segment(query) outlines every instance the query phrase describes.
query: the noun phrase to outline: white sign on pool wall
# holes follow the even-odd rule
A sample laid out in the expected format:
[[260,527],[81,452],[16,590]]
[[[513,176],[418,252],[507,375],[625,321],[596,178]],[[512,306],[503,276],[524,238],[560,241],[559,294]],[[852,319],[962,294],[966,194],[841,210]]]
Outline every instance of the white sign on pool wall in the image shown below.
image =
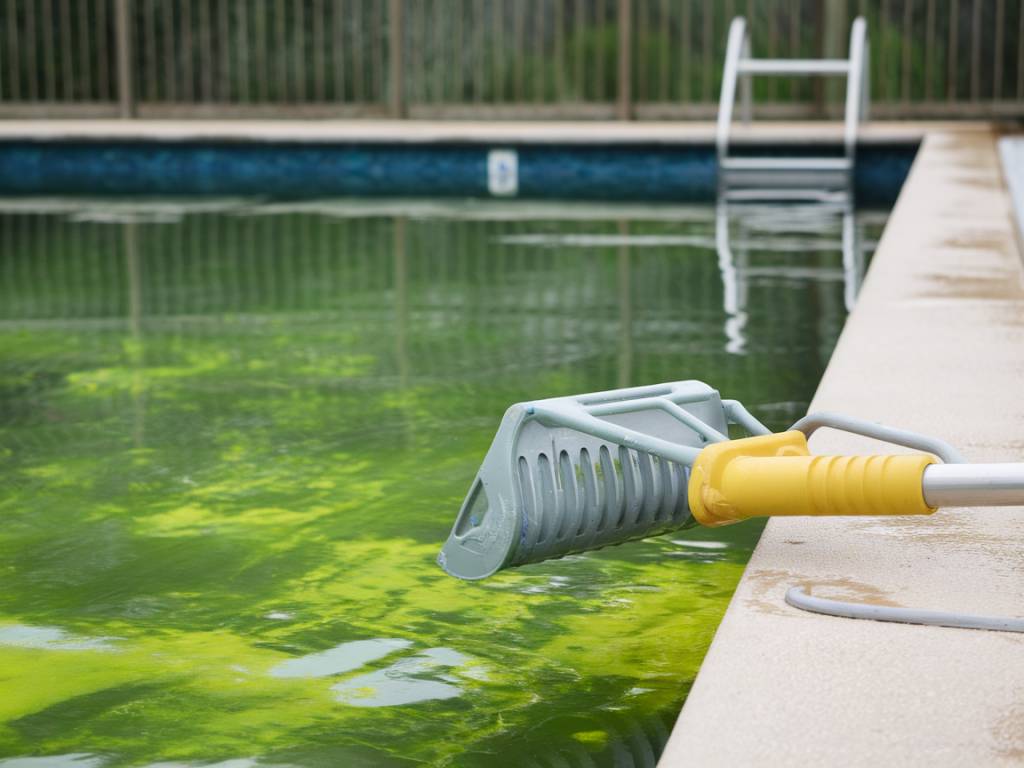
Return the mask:
[[487,160],[488,190],[494,196],[516,196],[518,191],[518,155],[515,150],[499,149],[489,151]]

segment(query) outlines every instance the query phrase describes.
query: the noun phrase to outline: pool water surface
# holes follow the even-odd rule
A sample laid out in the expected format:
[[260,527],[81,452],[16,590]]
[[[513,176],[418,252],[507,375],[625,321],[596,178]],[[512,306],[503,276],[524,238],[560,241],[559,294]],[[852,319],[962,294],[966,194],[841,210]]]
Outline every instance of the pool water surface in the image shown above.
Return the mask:
[[435,559],[507,405],[522,400],[688,378],[703,379],[774,428],[784,428],[804,413],[838,336],[885,214],[849,214],[822,206],[718,210],[711,207],[342,201],[5,199],[0,208],[0,766],[101,766],[654,765],[761,529],[758,524],[678,533],[465,582],[444,575]]

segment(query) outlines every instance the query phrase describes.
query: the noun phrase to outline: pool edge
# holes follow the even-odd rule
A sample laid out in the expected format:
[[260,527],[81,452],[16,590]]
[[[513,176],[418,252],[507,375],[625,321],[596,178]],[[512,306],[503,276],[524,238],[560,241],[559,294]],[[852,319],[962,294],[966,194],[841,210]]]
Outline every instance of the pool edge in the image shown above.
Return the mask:
[[[998,510],[944,510],[927,519],[779,519],[768,524],[726,612],[661,759],[660,766],[763,764],[994,764],[1020,757],[1024,742],[1019,722],[1024,669],[1019,663],[1020,643],[999,633],[896,625],[804,614],[784,604],[783,595],[790,585],[816,586],[821,596],[995,615],[1019,615],[1023,596],[1017,565],[1024,546],[1024,508]],[[993,129],[986,132],[932,131],[926,136],[883,235],[857,305],[847,323],[811,407],[836,410],[936,435],[957,445],[973,460],[1020,460],[1024,410],[1019,393],[1024,360],[1024,283],[1013,231],[1008,193],[1002,181]],[[816,452],[863,452],[869,444],[849,436],[825,433],[813,441]]]
[[[147,120],[83,119],[43,120],[0,120],[0,141],[145,141],[174,142],[211,141],[328,143],[347,142],[431,144],[437,143],[506,144],[548,144],[552,143],[593,144],[638,143],[662,145],[715,144],[715,125],[713,121],[662,122],[600,121],[505,121],[353,120]],[[843,143],[842,122],[779,122],[734,126],[733,138],[738,143],[764,141],[803,144],[808,142]],[[883,121],[864,123],[859,132],[859,140],[866,143],[918,142],[929,132],[944,128],[964,132],[987,132],[991,123],[975,121],[951,122]]]

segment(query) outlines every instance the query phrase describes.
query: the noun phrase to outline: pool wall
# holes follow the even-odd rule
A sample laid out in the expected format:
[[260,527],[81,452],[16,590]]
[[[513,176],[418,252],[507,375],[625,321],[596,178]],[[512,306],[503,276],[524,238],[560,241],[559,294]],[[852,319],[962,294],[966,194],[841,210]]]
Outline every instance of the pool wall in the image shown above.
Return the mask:
[[[516,197],[536,199],[711,201],[717,189],[717,161],[712,143],[657,144],[640,142],[587,143],[503,143],[490,146],[463,142],[252,142],[197,140],[175,141],[60,139],[56,140],[0,139],[0,194],[219,195],[266,195],[280,197],[367,196],[414,196],[489,197],[488,157],[493,149],[513,150],[518,161]],[[855,192],[859,205],[892,205],[908,173],[918,146],[915,141],[871,142],[859,147],[855,173]],[[778,144],[760,145],[759,153],[822,154],[822,146]],[[841,153],[841,145],[833,144],[824,149]]]

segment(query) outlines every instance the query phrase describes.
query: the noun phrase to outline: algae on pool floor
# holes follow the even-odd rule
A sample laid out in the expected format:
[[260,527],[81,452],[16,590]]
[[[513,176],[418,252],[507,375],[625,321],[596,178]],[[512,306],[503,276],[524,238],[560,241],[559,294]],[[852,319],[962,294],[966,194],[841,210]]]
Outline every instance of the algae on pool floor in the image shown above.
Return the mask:
[[51,756],[35,765],[110,766],[159,764],[380,765],[416,763],[472,765],[653,764],[759,533],[756,526],[686,533],[513,571],[479,584],[456,581],[436,567],[435,556],[507,404],[525,399],[697,376],[746,403],[772,427],[785,427],[805,410],[845,318],[839,254],[824,249],[821,232],[792,235],[806,247],[798,253],[745,253],[744,306],[722,306],[729,276],[715,251],[712,209],[661,209],[655,218],[612,221],[552,209],[543,219],[494,214],[400,218],[227,201],[221,206],[65,202],[48,210],[0,213],[0,551],[4,588],[0,593],[0,758]]

